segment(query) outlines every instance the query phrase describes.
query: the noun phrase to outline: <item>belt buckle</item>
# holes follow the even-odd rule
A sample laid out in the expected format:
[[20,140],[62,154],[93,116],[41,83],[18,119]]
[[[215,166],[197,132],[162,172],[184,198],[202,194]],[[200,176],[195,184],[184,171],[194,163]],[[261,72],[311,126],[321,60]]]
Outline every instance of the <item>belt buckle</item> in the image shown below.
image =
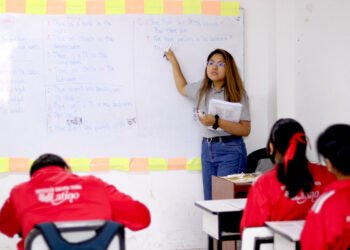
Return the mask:
[[212,137],[208,138],[206,138],[207,143],[211,143],[212,141]]

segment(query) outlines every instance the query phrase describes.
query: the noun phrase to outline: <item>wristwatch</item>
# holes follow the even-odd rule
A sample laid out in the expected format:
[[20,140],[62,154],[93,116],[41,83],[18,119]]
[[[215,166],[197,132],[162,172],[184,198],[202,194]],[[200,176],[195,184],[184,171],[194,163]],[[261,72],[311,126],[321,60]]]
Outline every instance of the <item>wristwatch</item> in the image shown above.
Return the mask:
[[212,126],[212,127],[215,131],[219,126],[218,122],[219,120],[219,116],[217,114],[213,117],[215,117],[215,121],[213,125]]

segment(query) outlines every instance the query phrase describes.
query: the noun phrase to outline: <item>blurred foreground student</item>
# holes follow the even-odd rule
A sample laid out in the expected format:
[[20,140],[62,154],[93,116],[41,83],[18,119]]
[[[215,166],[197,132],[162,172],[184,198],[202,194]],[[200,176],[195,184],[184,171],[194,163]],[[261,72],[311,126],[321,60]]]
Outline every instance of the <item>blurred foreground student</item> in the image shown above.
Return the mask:
[[305,219],[308,211],[316,200],[322,193],[326,185],[335,180],[335,176],[328,171],[326,167],[310,163],[306,157],[306,152],[307,142],[304,130],[298,122],[292,119],[280,119],[272,127],[267,146],[269,155],[276,164],[273,169],[267,172],[258,178],[249,191],[248,198],[241,222],[241,233],[245,227],[263,226],[266,221],[277,221]]
[[350,249],[350,125],[339,124],[328,127],[319,137],[317,143],[317,149],[319,153],[324,159],[329,170],[336,175],[338,180],[326,187],[325,191],[313,206],[308,215],[306,221],[301,237],[301,248],[307,250],[346,250]]
[[[232,174],[244,172],[246,168],[247,154],[243,136],[248,136],[250,132],[250,115],[248,98],[244,86],[233,57],[230,53],[222,49],[217,49],[213,51],[208,55],[203,80],[188,85],[173,51],[170,49],[164,54],[172,65],[173,73],[177,89],[179,93],[195,101],[199,112],[198,116],[201,123],[202,144],[201,155],[204,196],[205,200],[210,200],[212,197],[212,187],[211,180],[212,176],[224,176]],[[208,107],[211,100],[215,99],[231,102],[242,103],[242,113],[238,122],[229,121],[224,119],[217,114],[208,114]]]
[[0,231],[8,236],[12,237],[16,234],[20,234],[23,238],[18,244],[18,249],[23,249],[24,240],[29,232],[36,224],[45,222],[60,221],[89,220],[97,219],[112,220],[120,223],[133,230],[139,230],[147,227],[150,223],[150,213],[146,206],[139,202],[134,200],[129,196],[120,192],[114,187],[93,176],[87,176],[81,177],[71,173],[69,167],[61,157],[51,154],[44,154],[34,161],[31,167],[30,172],[31,179],[14,187],[11,191],[10,196],[6,201],[1,210],[0,215]]

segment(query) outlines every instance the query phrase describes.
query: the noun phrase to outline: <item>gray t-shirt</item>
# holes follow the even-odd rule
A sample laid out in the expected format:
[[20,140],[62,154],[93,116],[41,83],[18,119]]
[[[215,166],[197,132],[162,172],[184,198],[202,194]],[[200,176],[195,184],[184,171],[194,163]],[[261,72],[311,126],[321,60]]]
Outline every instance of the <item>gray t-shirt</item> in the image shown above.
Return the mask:
[[[218,91],[212,86],[212,87],[208,94],[207,93],[207,98],[203,97],[201,102],[199,106],[200,111],[208,113],[208,105],[211,99],[225,100],[224,88]],[[202,86],[202,81],[198,81],[198,82],[187,84],[185,88],[186,96],[190,99],[195,101],[195,105],[197,108],[197,105],[199,94],[200,87]],[[242,99],[240,103],[242,104],[242,110],[240,120],[250,121],[250,117],[249,102],[248,96],[245,94]],[[201,133],[203,137],[208,138],[220,136],[225,136],[232,135],[224,131],[217,131],[208,129],[207,127],[202,125],[201,128]]]

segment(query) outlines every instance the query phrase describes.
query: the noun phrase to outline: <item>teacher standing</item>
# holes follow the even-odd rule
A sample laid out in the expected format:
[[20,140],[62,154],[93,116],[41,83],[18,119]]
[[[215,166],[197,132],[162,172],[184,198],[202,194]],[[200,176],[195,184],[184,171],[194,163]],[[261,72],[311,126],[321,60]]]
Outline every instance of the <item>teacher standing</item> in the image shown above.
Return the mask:
[[[165,54],[167,60],[171,63],[176,86],[179,93],[195,101],[197,106],[199,120],[203,126],[201,126],[201,133],[203,137],[201,154],[204,195],[205,200],[212,200],[212,189],[211,176],[224,176],[232,174],[244,172],[246,168],[246,159],[247,157],[245,144],[242,137],[249,135],[251,127],[250,121],[249,100],[241,78],[234,60],[230,53],[222,49],[216,49],[209,54],[207,58],[207,64],[203,80],[194,83],[188,84],[182,72],[179,64],[173,51],[170,48]],[[242,104],[242,112],[239,122],[233,122],[223,119],[217,115],[208,114],[208,106],[211,99],[225,100],[231,102],[237,102]],[[208,126],[213,128],[208,130]]]

